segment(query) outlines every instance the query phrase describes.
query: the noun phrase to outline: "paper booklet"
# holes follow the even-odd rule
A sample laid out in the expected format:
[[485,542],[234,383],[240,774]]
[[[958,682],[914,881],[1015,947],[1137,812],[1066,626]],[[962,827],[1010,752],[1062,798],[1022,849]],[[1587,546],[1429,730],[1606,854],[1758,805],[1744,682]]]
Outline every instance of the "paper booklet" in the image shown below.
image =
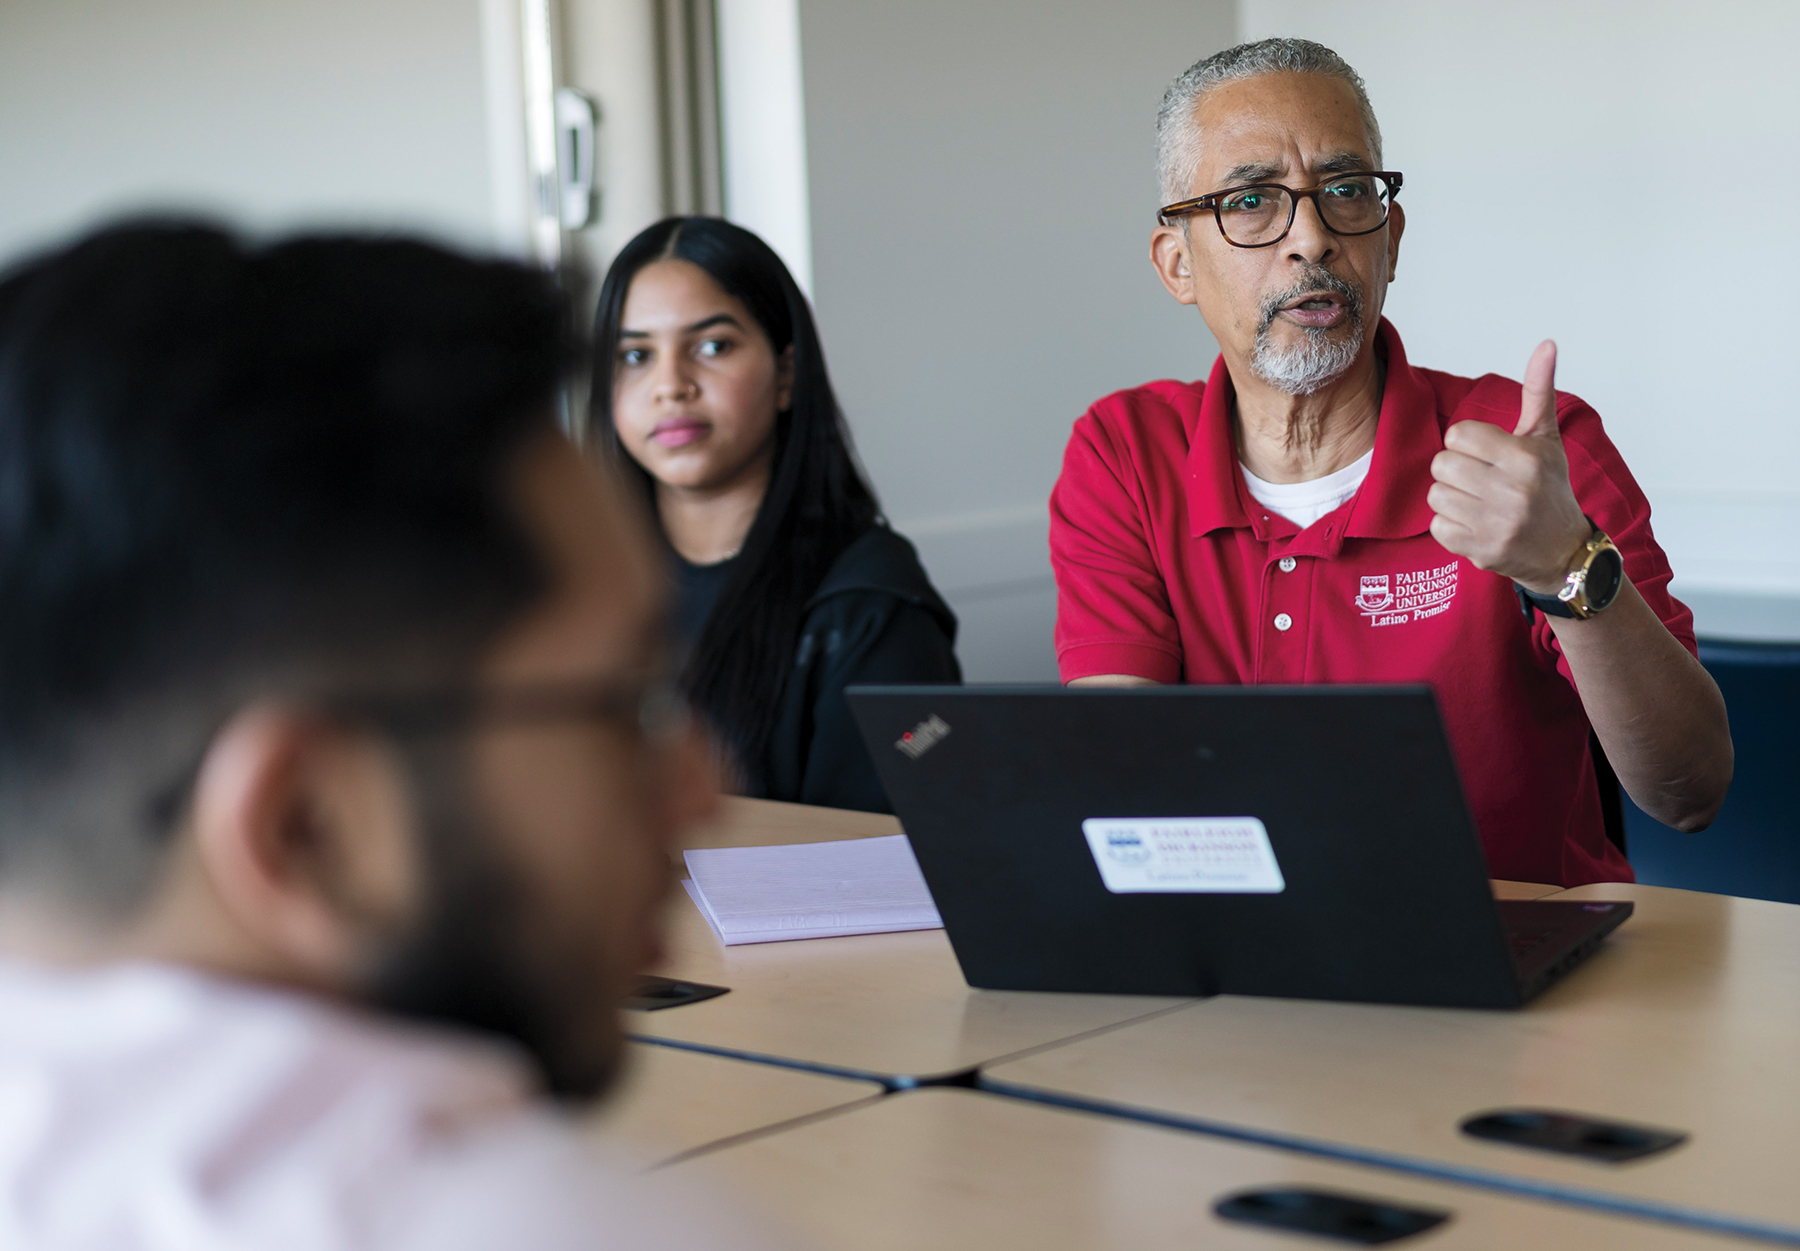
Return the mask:
[[905,836],[892,836],[806,844],[691,850],[684,855],[691,878],[682,884],[724,945],[730,945],[935,928],[943,925]]

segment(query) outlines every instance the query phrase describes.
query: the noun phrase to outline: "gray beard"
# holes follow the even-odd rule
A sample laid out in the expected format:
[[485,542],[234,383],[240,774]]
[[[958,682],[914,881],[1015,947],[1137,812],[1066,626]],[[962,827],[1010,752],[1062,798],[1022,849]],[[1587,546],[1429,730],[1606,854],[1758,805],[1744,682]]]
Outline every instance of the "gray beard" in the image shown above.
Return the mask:
[[1331,384],[1348,370],[1360,352],[1364,341],[1364,326],[1360,320],[1352,318],[1349,337],[1337,340],[1330,339],[1328,330],[1305,328],[1303,341],[1288,347],[1277,347],[1270,339],[1267,323],[1259,332],[1248,364],[1257,377],[1286,394],[1297,396],[1311,395]]
[[[1307,396],[1324,389],[1347,371],[1363,347],[1365,328],[1363,292],[1358,285],[1318,265],[1308,265],[1298,280],[1285,291],[1270,294],[1262,303],[1257,336],[1249,363],[1253,373],[1263,381],[1288,395]],[[1277,348],[1268,333],[1283,306],[1304,293],[1321,290],[1334,292],[1344,301],[1350,332],[1342,341],[1332,341],[1330,329],[1303,328],[1303,340],[1293,347]]]

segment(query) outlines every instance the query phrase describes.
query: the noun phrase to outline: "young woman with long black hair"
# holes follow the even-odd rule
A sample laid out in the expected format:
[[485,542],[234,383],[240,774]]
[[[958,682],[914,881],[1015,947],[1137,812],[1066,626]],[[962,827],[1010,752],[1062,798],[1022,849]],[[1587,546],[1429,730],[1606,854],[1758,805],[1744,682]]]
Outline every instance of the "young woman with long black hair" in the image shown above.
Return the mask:
[[669,546],[678,584],[674,626],[686,656],[682,684],[729,750],[736,789],[746,794],[809,804],[883,811],[890,809],[842,694],[846,684],[961,681],[954,653],[955,618],[929,581],[911,544],[888,527],[854,459],[808,304],[778,256],[755,234],[717,218],[678,217],[656,223],[627,244],[610,267],[599,297],[591,413],[594,436],[643,487]]

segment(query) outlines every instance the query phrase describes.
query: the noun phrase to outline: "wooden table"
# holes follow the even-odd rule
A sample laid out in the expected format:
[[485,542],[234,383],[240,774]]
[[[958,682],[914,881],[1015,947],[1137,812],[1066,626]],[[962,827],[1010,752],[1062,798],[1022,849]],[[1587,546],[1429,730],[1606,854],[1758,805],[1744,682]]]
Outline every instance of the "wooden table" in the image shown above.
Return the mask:
[[621,1086],[589,1120],[597,1131],[615,1134],[649,1151],[653,1159],[662,1160],[727,1140],[752,1136],[831,1109],[841,1109],[882,1094],[880,1085],[642,1043],[631,1043]]
[[[1422,1009],[1223,996],[1100,1036],[987,1068],[985,1081],[1242,1126],[1462,1169],[1502,1174],[1565,1189],[1725,1213],[1788,1228],[1800,1239],[1800,906],[1642,886],[1605,885],[1559,893],[1558,899],[1631,899],[1638,910],[1588,962],[1519,1012]],[[1557,1109],[1687,1131],[1687,1144],[1633,1163],[1609,1165],[1485,1142],[1458,1132],[1465,1116],[1506,1105]]]
[[[1004,1057],[1151,1016],[1192,1000],[1127,996],[1073,995],[973,990],[966,985],[944,932],[937,930],[724,947],[683,893],[671,902],[665,975],[731,987],[731,994],[701,1003],[657,1012],[627,1023],[640,1036],[691,1042],[734,1054],[802,1062],[849,1075],[870,1076],[902,1084],[964,1071]],[[683,847],[750,846],[900,834],[894,817],[739,798],[725,799],[720,820],[687,836]],[[1497,896],[1532,899],[1557,888],[1526,883],[1495,882]]]
[[[981,1063],[1154,1014],[1188,1001],[1140,997],[981,991],[968,988],[942,929],[724,947],[684,894],[672,901],[668,937],[670,958],[658,972],[681,979],[728,986],[732,993],[702,1003],[659,1011],[626,1023],[640,1036],[693,1042],[735,1054],[785,1059],[906,1084],[918,1079],[966,1071]],[[755,845],[898,834],[894,818],[754,800],[726,800],[725,820],[689,841],[700,846]]]
[[1218,1198],[1238,1190],[1274,1186],[1316,1187],[1453,1213],[1451,1221],[1398,1246],[1474,1251],[1702,1248],[1721,1250],[1744,1243],[1689,1230],[1460,1187],[961,1090],[938,1088],[899,1093],[709,1154],[678,1169],[718,1173],[828,1251],[1059,1251],[1157,1251],[1220,1251],[1342,1246],[1224,1221],[1211,1211]]
[[1562,888],[1554,885],[1521,882],[1496,879],[1490,879],[1490,884],[1495,898],[1501,900],[1533,900],[1560,893]]

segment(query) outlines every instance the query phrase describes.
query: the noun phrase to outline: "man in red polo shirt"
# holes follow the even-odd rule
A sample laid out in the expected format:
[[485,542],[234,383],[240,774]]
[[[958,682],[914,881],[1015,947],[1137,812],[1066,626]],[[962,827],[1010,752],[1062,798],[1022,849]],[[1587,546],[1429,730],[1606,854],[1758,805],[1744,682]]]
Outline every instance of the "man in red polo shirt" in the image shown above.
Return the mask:
[[1399,174],[1382,171],[1379,131],[1359,76],[1331,50],[1303,40],[1269,40],[1228,50],[1195,65],[1170,88],[1157,123],[1164,208],[1150,257],[1171,295],[1198,308],[1222,350],[1206,383],[1157,382],[1102,398],[1076,425],[1051,502],[1060,673],[1070,684],[1428,682],[1435,688],[1493,876],[1566,885],[1633,878],[1629,864],[1606,839],[1589,741],[1591,726],[1629,795],[1651,816],[1689,831],[1704,828],[1722,804],[1733,753],[1721,695],[1696,658],[1691,613],[1669,594],[1670,566],[1651,533],[1649,505],[1588,405],[1554,390],[1555,345],[1545,342],[1529,361],[1524,385],[1496,376],[1467,379],[1413,366],[1382,310],[1404,227]]

